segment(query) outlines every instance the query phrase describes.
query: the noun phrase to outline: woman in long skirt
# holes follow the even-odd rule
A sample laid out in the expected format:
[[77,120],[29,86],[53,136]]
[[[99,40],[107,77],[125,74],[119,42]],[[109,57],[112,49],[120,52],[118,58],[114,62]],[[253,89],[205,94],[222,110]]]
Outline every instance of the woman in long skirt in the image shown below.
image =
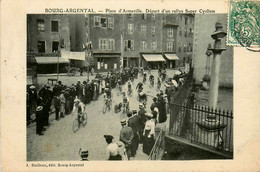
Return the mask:
[[143,143],[143,152],[148,155],[149,155],[154,145],[155,141],[154,141],[155,125],[155,121],[151,118],[154,116],[150,113],[146,113],[145,116],[146,114],[147,121],[146,121],[144,130],[143,135],[144,136]]

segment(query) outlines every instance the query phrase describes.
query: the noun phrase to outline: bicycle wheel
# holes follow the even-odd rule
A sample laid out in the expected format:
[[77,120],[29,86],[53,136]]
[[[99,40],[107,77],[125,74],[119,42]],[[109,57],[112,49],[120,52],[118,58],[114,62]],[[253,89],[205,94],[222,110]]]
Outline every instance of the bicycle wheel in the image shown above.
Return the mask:
[[105,114],[107,109],[107,104],[105,103],[103,107],[103,114]]
[[84,127],[87,123],[87,113],[85,113],[83,114],[84,120],[83,119],[82,123]]
[[73,124],[72,128],[74,133],[78,131],[79,130],[79,126],[78,119],[77,117],[73,122]]

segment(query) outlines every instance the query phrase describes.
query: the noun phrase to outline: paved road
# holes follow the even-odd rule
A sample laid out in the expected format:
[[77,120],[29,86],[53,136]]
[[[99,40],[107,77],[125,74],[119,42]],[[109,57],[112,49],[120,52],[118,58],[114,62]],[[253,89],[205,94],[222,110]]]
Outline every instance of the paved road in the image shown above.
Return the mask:
[[[50,117],[50,122],[51,124],[43,136],[35,135],[35,122],[27,127],[27,159],[33,161],[58,161],[67,160],[71,161],[80,159],[78,152],[83,142],[89,151],[89,160],[105,160],[105,149],[107,145],[103,136],[106,134],[110,134],[114,136],[114,140],[118,140],[121,127],[120,120],[126,116],[119,113],[114,113],[113,109],[109,112],[105,114],[102,113],[103,100],[101,95],[98,100],[94,101],[87,105],[88,121],[86,126],[74,134],[72,130],[72,122],[77,116],[69,115],[59,121],[54,120],[54,113]],[[149,111],[150,104],[152,103],[152,97],[157,94],[156,88],[150,88],[148,83],[148,81],[144,87],[145,92],[152,96],[148,96],[147,109]],[[137,93],[135,90],[133,95],[130,99],[130,109],[138,109],[139,102],[137,100]],[[71,77],[63,76],[59,79],[65,84],[76,83],[80,77]],[[117,96],[116,91],[113,89],[113,107],[121,101],[122,101],[122,96]],[[169,76],[173,76],[175,70],[166,71]],[[139,79],[134,81],[134,86],[141,80],[140,76]],[[141,158],[146,160],[146,157],[140,153]],[[157,71],[151,71],[156,77],[157,75]],[[40,81],[46,79],[39,78]],[[82,76],[81,78],[82,82],[84,80]]]

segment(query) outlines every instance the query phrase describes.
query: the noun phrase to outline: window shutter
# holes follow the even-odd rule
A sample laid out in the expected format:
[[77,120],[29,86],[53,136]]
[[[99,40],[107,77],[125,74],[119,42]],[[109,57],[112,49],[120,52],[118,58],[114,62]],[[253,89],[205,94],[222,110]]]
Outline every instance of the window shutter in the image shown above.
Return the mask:
[[131,49],[133,52],[134,48],[134,40],[131,40]]
[[125,52],[127,50],[128,46],[128,40],[123,41],[125,42]]

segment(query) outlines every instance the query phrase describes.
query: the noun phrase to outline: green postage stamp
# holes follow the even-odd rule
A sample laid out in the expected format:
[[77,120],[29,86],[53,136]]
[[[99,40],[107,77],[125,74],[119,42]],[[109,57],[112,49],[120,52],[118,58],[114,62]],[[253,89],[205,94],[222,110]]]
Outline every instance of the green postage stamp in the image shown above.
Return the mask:
[[258,0],[253,1],[235,0],[230,0],[229,3],[228,27],[228,31],[227,44],[230,45],[237,46],[250,47],[259,46],[260,44],[260,1]]

